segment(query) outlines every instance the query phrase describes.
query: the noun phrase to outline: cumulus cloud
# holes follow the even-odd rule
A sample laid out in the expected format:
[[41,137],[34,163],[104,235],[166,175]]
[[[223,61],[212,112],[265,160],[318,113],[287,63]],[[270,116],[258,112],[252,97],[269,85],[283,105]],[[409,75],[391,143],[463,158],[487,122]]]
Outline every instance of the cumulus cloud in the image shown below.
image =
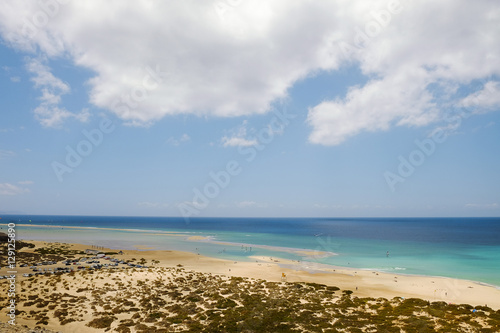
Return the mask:
[[[50,10],[45,21],[34,20],[43,16],[42,2],[8,0],[3,2],[0,14],[0,32],[5,41],[16,48],[31,52],[41,52],[49,58],[68,57],[77,65],[88,69],[96,75],[88,83],[90,90],[89,100],[95,106],[109,110],[131,125],[147,125],[167,115],[188,114],[228,117],[261,114],[269,111],[272,103],[286,97],[290,88],[298,81],[325,70],[330,72],[355,64],[369,80],[365,85],[352,87],[346,96],[333,97],[309,108],[308,122],[311,127],[310,142],[334,146],[363,131],[383,131],[395,126],[422,126],[439,120],[442,106],[457,105],[456,90],[474,80],[500,75],[500,45],[497,41],[500,34],[500,10],[495,1],[481,0],[472,2],[465,0],[421,1],[385,0],[363,1],[328,1],[280,0],[226,1],[222,6],[219,0],[197,2],[192,0],[163,2],[111,0],[105,2],[94,0],[65,2]],[[67,111],[60,107],[39,110],[39,115],[49,125],[67,117]],[[252,143],[243,140],[227,138],[227,145],[242,145]],[[56,103],[59,95],[49,92],[42,99]]]
[[133,124],[149,123],[166,115],[185,113],[222,116],[240,116],[267,112],[272,102],[287,95],[287,90],[298,80],[306,77],[316,70],[336,68],[337,62],[327,52],[326,38],[338,28],[339,17],[343,15],[336,2],[314,3],[295,0],[255,1],[243,1],[227,10],[219,8],[220,1],[197,2],[193,1],[158,2],[153,5],[150,1],[71,1],[57,9],[45,24],[36,25],[32,17],[43,10],[37,3],[23,3],[16,1],[7,1],[0,15],[0,30],[4,38],[13,46],[28,51],[39,50],[50,57],[65,56],[71,57],[74,63],[97,73],[88,83],[91,89],[89,99],[96,106],[110,110],[123,119]]
[[500,8],[490,1],[480,1],[472,5],[464,1],[410,2],[404,1],[400,12],[392,15],[381,17],[379,11],[370,12],[371,18],[367,17],[365,26],[358,26],[352,39],[337,44],[351,60],[359,63],[364,74],[372,78],[362,87],[352,87],[345,97],[323,102],[309,109],[308,121],[313,130],[309,138],[310,142],[327,145],[336,145],[363,131],[373,132],[387,130],[394,126],[422,126],[441,120],[447,108],[451,107],[475,105],[492,110],[500,106],[497,82],[486,82],[483,90],[460,101],[456,94],[458,88],[469,84],[474,80],[500,74],[499,44],[494,41],[500,32]]
[[361,87],[352,88],[344,99],[323,102],[309,110],[308,119],[309,124],[314,128],[310,138],[310,142],[328,145],[338,145],[348,138],[357,134],[362,131],[376,131],[387,130],[393,125],[425,125],[437,119],[438,111],[430,93],[420,88],[426,79],[426,74],[421,71],[414,73],[404,73],[391,75],[383,79],[374,80]]
[[69,85],[53,75],[49,67],[43,64],[41,60],[37,59],[30,59],[27,64],[28,71],[33,74],[31,80],[40,91],[42,95],[38,99],[42,102],[34,111],[36,117],[44,127],[60,127],[67,118],[74,118],[85,123],[90,115],[87,109],[83,109],[80,113],[73,113],[60,106],[61,100],[61,96],[70,92],[70,88]]
[[8,183],[0,183],[0,195],[7,195],[11,196],[18,195],[31,192],[30,191],[30,190],[26,188]]

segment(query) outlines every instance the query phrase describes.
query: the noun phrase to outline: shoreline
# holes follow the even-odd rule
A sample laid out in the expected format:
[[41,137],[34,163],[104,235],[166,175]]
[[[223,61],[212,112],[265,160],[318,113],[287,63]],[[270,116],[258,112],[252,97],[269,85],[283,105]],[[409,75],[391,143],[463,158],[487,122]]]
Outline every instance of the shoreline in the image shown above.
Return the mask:
[[[412,277],[454,279],[463,281],[500,290],[500,285],[471,279],[451,277],[439,275],[433,275],[413,274],[387,271],[382,269],[345,266],[341,266],[312,262],[314,261],[306,261],[339,255],[337,253],[307,249],[257,244],[255,244],[221,241],[214,239],[214,237],[205,235],[201,232],[200,233],[187,231],[167,231],[151,229],[128,229],[101,227],[68,226],[60,225],[47,225],[27,224],[21,223],[17,226],[48,228],[61,228],[91,230],[103,230],[133,232],[139,232],[144,234],[163,235],[169,237],[185,237],[185,240],[194,243],[206,243],[239,247],[241,246],[259,248],[272,251],[290,253],[302,257],[300,261],[305,262],[309,262],[317,266],[325,265],[327,270],[329,266],[337,270],[352,271],[374,271],[379,273]],[[135,249],[142,252],[147,251],[175,251],[191,253],[197,255],[196,251],[189,250],[163,249],[159,249],[155,246],[144,244],[136,244],[130,246]],[[231,261],[233,259],[221,258],[214,255],[202,254],[207,257]],[[242,262],[251,262],[250,257],[243,256],[237,259]],[[118,245],[109,247],[109,249],[122,249]],[[284,261],[288,260],[293,262],[298,261],[276,257],[275,258]],[[69,243],[73,245],[79,243]],[[91,247],[91,244],[86,245]]]
[[[483,286],[490,287],[495,289],[500,290],[500,285],[497,285],[480,281],[473,280],[469,279],[457,278],[450,277],[438,275],[423,275],[419,274],[401,273],[395,273],[393,274],[397,275],[412,277],[420,277],[439,278],[456,280],[465,281]],[[375,271],[380,273],[391,274],[393,273],[391,273],[381,270],[369,268],[357,268],[338,266],[339,268],[346,269],[350,269],[368,271]]]
[[[417,326],[449,331],[465,322],[467,332],[475,331],[475,327],[500,329],[500,290],[458,279],[407,276],[352,269],[341,269],[331,266],[267,256],[254,256],[251,263],[203,256],[189,252],[162,250],[119,250],[106,247],[98,248],[107,255],[98,256],[96,252],[85,254],[88,245],[76,243],[36,241],[26,241],[17,253],[16,304],[15,328],[48,329],[54,332],[93,332],[112,331],[127,333],[137,332],[200,331],[221,331],[221,327],[245,328],[260,332],[283,331],[284,326],[297,330],[320,331],[326,327],[358,328],[361,321],[371,332],[375,326],[379,330],[395,325],[405,331],[414,331]],[[7,290],[13,279],[0,279],[0,287]],[[7,311],[0,311],[0,323],[10,320]],[[5,308],[9,305],[9,299],[2,298],[0,307]],[[8,267],[0,268],[0,274],[6,275]],[[38,273],[30,274],[33,268]]]
[[[189,252],[171,250],[139,249],[133,250],[123,250],[124,254],[115,256],[120,259],[143,258],[149,261],[158,259],[159,265],[152,267],[173,267],[180,265],[186,269],[202,273],[217,274],[227,276],[244,277],[269,281],[280,282],[282,273],[286,274],[287,282],[308,282],[336,286],[344,290],[353,290],[353,296],[391,299],[395,297],[418,298],[429,301],[443,301],[450,304],[469,304],[473,306],[486,305],[495,309],[500,309],[500,288],[471,280],[414,275],[397,274],[352,268],[334,266],[306,261],[299,261],[275,257],[259,256],[248,257],[253,261],[237,261],[205,256]],[[74,250],[84,251],[89,245],[75,243],[23,240],[35,244],[37,248],[53,244],[65,245]],[[18,268],[18,276],[30,271],[26,266],[25,268]],[[120,249],[103,247],[100,251],[107,252],[112,252]],[[0,274],[5,275],[6,268],[0,268]]]

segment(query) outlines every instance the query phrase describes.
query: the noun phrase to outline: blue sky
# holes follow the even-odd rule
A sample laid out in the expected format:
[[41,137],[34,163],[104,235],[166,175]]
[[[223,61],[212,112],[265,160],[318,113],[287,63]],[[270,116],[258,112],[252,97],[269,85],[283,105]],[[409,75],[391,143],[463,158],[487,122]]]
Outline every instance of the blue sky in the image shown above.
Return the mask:
[[[0,213],[167,216],[320,216],[330,217],[387,216],[500,216],[500,42],[500,7],[493,1],[412,2],[408,1],[326,1],[315,4],[304,1],[226,1],[153,3],[146,1],[74,2],[54,1],[28,3],[7,1],[0,11]],[[93,133],[92,141],[84,133]]]

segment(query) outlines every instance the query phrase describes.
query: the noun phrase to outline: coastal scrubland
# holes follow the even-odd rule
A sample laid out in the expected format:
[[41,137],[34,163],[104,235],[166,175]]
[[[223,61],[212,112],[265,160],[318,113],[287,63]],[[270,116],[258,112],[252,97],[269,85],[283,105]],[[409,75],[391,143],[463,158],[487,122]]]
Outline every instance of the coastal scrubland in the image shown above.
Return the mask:
[[[17,282],[16,311],[16,325],[65,332],[317,332],[500,332],[500,310],[483,305],[453,304],[446,302],[404,297],[362,297],[354,290],[340,288],[334,285],[305,281],[272,281],[260,278],[236,276],[227,274],[199,271],[181,264],[165,264],[158,260],[136,256],[144,252],[134,253],[134,258],[124,255],[125,262],[142,263],[139,268],[126,264],[119,266],[95,269],[83,269],[57,273],[45,272],[36,276],[20,277]],[[54,256],[59,260],[90,258],[80,249],[68,244],[42,243],[35,247],[27,244],[23,250],[38,254],[37,261],[47,261]],[[1,318],[6,323],[7,297],[4,293],[0,296]],[[0,290],[6,290],[8,282],[0,279]],[[31,260],[29,256],[21,256],[24,260]],[[120,256],[109,253],[108,258]]]

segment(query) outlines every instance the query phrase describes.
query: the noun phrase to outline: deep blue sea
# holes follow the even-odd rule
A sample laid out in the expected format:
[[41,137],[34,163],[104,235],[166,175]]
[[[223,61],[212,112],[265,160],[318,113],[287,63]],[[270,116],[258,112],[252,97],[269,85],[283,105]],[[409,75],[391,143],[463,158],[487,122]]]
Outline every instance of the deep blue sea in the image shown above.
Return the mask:
[[[159,249],[197,252],[204,255],[235,260],[252,260],[250,256],[266,256],[305,261],[314,263],[398,273],[461,278],[500,286],[500,218],[191,218],[188,222],[182,218],[160,217],[105,217],[83,216],[38,216],[2,215],[0,221],[4,230],[6,222],[15,221],[18,239],[72,242],[110,247],[118,249],[131,249],[138,245]],[[194,240],[193,236],[207,237],[202,240]],[[43,227],[44,225],[61,226],[56,228]],[[76,228],[63,228],[68,225]],[[24,224],[38,225],[29,227]]]

